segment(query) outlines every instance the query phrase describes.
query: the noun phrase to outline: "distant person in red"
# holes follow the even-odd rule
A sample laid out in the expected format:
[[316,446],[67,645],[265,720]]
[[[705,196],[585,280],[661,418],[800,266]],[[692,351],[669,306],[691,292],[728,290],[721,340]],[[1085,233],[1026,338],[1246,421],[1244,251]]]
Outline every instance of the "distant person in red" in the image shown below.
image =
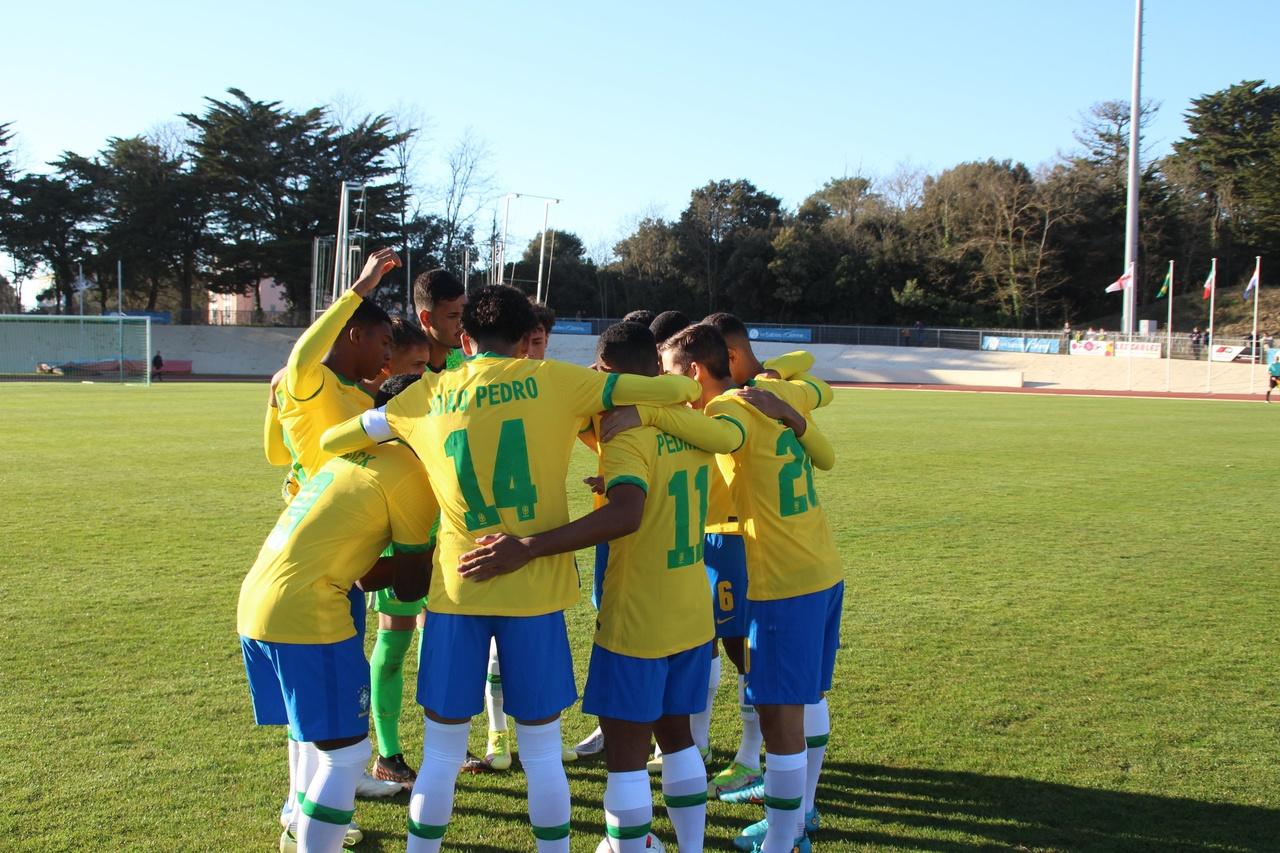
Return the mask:
[[156,381],[161,381],[163,372],[164,362],[161,353],[157,350],[151,362],[152,370],[154,377]]

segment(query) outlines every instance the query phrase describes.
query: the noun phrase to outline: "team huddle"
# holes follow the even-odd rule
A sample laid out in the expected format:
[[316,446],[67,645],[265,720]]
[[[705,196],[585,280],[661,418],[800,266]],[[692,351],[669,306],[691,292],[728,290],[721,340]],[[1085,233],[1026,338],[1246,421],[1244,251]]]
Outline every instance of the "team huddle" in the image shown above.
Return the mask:
[[[761,364],[738,318],[717,313],[694,325],[676,311],[653,317],[636,312],[600,334],[593,369],[543,358],[554,317],[515,288],[499,285],[470,291],[441,269],[413,281],[419,326],[392,319],[367,298],[399,260],[388,249],[372,254],[358,281],[302,335],[273,384],[263,435],[268,460],[290,466],[283,495],[288,503],[241,586],[237,622],[256,723],[288,726],[290,789],[282,815],[281,851],[336,851],[356,843],[355,798],[374,753],[368,730],[373,719],[378,753],[372,774],[393,792],[409,785],[408,851],[440,851],[452,813],[456,778],[464,765],[502,771],[516,751],[527,779],[529,820],[539,853],[569,851],[570,795],[563,762],[603,749],[607,769],[602,850],[623,853],[656,848],[649,772],[660,773],[664,805],[681,851],[702,851],[708,799],[764,804],[764,819],[743,829],[734,845],[748,851],[807,851],[820,821],[814,798],[830,728],[826,702],[839,641],[843,569],[812,472],[834,465],[834,451],[811,417],[833,399],[830,387],[808,374],[813,357],[797,352]],[[574,749],[563,745],[559,715],[579,699],[564,613],[580,596],[575,550],[596,548],[594,602],[598,611],[581,711],[599,717],[599,729]],[[742,737],[735,759],[708,780],[710,705],[721,680],[720,647],[737,668]],[[420,635],[417,700],[425,710],[423,757],[417,772],[404,759],[398,727],[403,695],[402,665],[416,630]],[[598,453],[594,510],[570,520],[566,481],[575,440]],[[485,710],[491,727],[484,759],[467,755],[471,718]],[[379,618],[372,658],[364,653],[365,592]]]

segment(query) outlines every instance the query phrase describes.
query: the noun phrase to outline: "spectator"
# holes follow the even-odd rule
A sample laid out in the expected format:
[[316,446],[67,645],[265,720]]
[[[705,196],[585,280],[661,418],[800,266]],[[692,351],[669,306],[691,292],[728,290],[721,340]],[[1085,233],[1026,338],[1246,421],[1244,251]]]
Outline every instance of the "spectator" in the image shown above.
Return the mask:
[[923,346],[924,340],[924,325],[921,320],[917,320],[913,328],[913,342],[916,347]]
[[1194,327],[1190,336],[1190,342],[1193,360],[1199,360],[1201,347],[1203,342],[1202,334],[1198,327]]
[[151,362],[153,375],[156,381],[161,381],[163,372],[164,362],[160,351],[157,350]]

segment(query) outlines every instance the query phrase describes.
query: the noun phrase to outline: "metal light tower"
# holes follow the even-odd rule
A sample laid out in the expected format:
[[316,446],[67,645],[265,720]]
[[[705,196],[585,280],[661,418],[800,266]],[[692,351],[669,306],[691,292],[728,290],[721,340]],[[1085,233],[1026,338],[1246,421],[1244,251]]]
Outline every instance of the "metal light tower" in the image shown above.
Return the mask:
[[1127,335],[1134,333],[1135,323],[1137,286],[1140,279],[1137,266],[1139,214],[1139,162],[1141,106],[1140,97],[1143,0],[1135,0],[1135,23],[1128,163],[1128,183],[1126,233],[1124,268],[1134,273],[1130,286],[1123,290],[1122,332]]

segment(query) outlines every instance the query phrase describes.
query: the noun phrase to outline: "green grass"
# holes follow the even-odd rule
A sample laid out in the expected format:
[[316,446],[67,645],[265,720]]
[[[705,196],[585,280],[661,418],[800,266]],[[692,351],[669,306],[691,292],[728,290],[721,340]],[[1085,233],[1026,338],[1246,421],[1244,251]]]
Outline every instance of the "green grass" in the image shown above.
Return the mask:
[[[837,469],[818,481],[849,571],[843,637],[832,702],[833,735],[819,800],[826,823],[817,850],[1275,850],[1280,848],[1280,663],[1276,629],[1280,598],[1267,509],[1280,464],[1266,448],[1277,412],[1258,404],[843,390],[820,419],[841,453]],[[0,602],[0,846],[9,849],[270,850],[279,831],[274,819],[286,786],[283,733],[253,727],[233,619],[239,583],[279,510],[279,473],[263,461],[258,436],[264,388],[246,385],[80,386],[0,385],[0,421],[5,427],[0,550],[6,594]],[[530,851],[521,773],[461,777],[448,849]],[[575,851],[592,851],[601,834],[602,763],[571,764]],[[366,851],[403,849],[405,800],[359,804]],[[708,848],[727,850],[732,833],[758,816],[750,807],[712,804]],[[737,716],[726,677],[712,733],[719,764],[736,745]],[[585,598],[569,615],[580,675],[587,658],[592,617]],[[421,719],[405,704],[406,754],[420,751]],[[575,708],[565,716],[566,737],[576,741],[593,724]],[[591,463],[580,453],[570,479],[579,509],[587,504],[575,485]],[[659,806],[656,832],[674,840]]]

